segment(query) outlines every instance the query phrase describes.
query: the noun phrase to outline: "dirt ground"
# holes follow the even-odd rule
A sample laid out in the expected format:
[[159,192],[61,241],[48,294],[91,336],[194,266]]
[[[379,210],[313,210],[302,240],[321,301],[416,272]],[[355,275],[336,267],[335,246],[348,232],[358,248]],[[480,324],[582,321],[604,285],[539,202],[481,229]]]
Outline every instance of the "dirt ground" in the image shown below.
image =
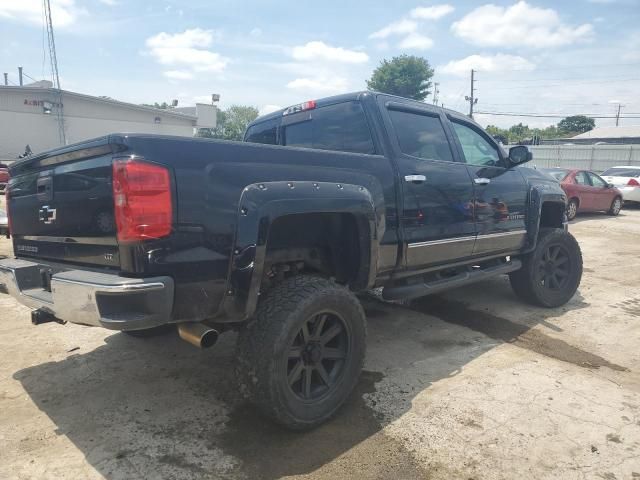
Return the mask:
[[[640,209],[625,209],[617,219],[601,215],[581,216],[570,227],[583,248],[585,270],[582,285],[574,299],[563,308],[548,310],[526,306],[516,300],[505,277],[414,302],[409,308],[363,299],[369,320],[368,354],[365,373],[354,395],[333,421],[307,434],[288,433],[262,419],[240,400],[234,389],[233,366],[234,335],[225,333],[216,347],[202,352],[171,335],[146,341],[96,328],[51,324],[32,327],[28,310],[6,295],[0,295],[0,479],[274,479],[278,478],[353,479],[640,479]],[[0,254],[10,255],[10,242],[0,238]]]

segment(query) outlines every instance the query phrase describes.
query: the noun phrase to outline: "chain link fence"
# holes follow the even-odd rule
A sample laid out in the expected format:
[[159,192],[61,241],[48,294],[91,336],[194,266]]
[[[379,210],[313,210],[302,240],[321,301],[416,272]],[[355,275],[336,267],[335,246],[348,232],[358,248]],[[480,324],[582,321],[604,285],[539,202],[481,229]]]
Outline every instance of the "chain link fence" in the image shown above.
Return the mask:
[[640,145],[548,145],[528,146],[533,155],[531,165],[540,168],[558,167],[576,169],[583,169],[601,172],[613,166],[634,165],[640,166]]

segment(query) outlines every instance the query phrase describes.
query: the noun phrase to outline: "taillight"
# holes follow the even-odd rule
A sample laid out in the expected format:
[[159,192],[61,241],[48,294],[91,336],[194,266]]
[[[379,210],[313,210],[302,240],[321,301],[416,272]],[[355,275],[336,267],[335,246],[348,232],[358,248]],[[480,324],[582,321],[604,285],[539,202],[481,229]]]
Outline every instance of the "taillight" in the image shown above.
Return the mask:
[[627,186],[640,186],[640,184],[636,179],[632,178],[628,181]]
[[133,159],[116,159],[113,163],[113,189],[117,235],[118,241],[129,242],[164,237],[171,233],[173,217],[170,175],[167,168]]

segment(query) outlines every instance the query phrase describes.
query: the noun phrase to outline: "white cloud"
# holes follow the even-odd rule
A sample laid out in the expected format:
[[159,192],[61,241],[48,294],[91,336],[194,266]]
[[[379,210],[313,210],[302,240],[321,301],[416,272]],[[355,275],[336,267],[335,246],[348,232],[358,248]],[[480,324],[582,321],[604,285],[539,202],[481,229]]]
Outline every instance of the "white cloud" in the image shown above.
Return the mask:
[[298,78],[288,83],[287,88],[306,92],[311,95],[318,93],[323,94],[330,93],[343,92],[347,90],[348,83],[347,79],[339,77],[334,77],[330,78]]
[[160,64],[168,66],[180,66],[187,67],[196,72],[221,72],[227,66],[229,59],[207,49],[213,43],[213,31],[196,28],[186,30],[181,33],[171,34],[162,32],[147,39],[145,44],[149,49],[149,54],[155,58]]
[[471,69],[487,72],[525,71],[531,71],[535,69],[536,65],[523,57],[503,54],[489,55],[472,55],[459,60],[454,60],[436,68],[438,73],[460,76],[468,76]]
[[453,12],[455,9],[454,7],[448,4],[442,4],[426,7],[418,7],[411,10],[410,15],[412,18],[426,20],[436,20]]
[[170,79],[177,80],[188,80],[193,79],[193,73],[188,71],[176,70],[172,70],[163,72],[164,76]]
[[563,23],[555,10],[535,7],[530,5],[523,0],[507,8],[491,4],[488,4],[477,8],[452,25],[452,29],[455,34],[473,44],[482,46],[517,47],[522,46],[536,48],[544,48],[570,44],[589,38],[593,31],[592,25],[588,24],[573,26]]
[[384,39],[389,37],[393,35],[404,35],[412,33],[416,31],[418,24],[414,21],[406,19],[402,19],[392,23],[377,31],[369,35],[369,38],[376,39]]
[[345,49],[341,47],[332,47],[320,41],[313,41],[301,46],[297,46],[293,48],[292,55],[294,59],[302,61],[322,60],[327,61],[332,61],[344,63],[365,63],[370,59],[366,53],[358,51]]
[[266,115],[275,111],[282,110],[280,109],[284,108],[278,105],[267,104],[262,106],[259,110],[259,116],[261,116]]
[[432,39],[426,36],[422,35],[418,33],[412,33],[407,36],[400,42],[399,47],[405,49],[425,50],[431,48],[434,43]]
[[115,6],[119,4],[120,3],[116,0],[99,0],[100,2],[108,6]]
[[[13,20],[25,22],[37,25],[42,25],[42,0],[0,0],[0,17],[8,18]],[[51,0],[51,10],[54,27],[59,27],[63,28],[74,24],[80,16],[87,14],[86,9],[76,6],[75,0]]]

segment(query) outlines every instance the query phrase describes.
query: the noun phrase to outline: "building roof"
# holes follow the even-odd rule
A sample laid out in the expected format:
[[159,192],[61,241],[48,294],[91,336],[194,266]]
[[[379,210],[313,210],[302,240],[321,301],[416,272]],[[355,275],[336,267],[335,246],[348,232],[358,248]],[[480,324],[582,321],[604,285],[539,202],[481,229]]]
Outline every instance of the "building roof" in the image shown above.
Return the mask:
[[[166,115],[189,120],[196,121],[198,116],[185,113],[177,112],[170,109],[161,109],[119,101],[106,97],[99,97],[63,90],[62,95],[76,98],[97,103],[103,103],[122,108],[132,109],[144,111],[152,113]],[[0,92],[14,92],[30,94],[35,92],[45,94],[52,94],[57,93],[57,90],[50,88],[43,88],[32,84],[23,86],[0,86]]]
[[640,137],[640,125],[632,125],[630,126],[615,126],[595,128],[587,132],[571,137],[574,139],[581,139],[596,138],[600,139],[613,138],[636,137]]

